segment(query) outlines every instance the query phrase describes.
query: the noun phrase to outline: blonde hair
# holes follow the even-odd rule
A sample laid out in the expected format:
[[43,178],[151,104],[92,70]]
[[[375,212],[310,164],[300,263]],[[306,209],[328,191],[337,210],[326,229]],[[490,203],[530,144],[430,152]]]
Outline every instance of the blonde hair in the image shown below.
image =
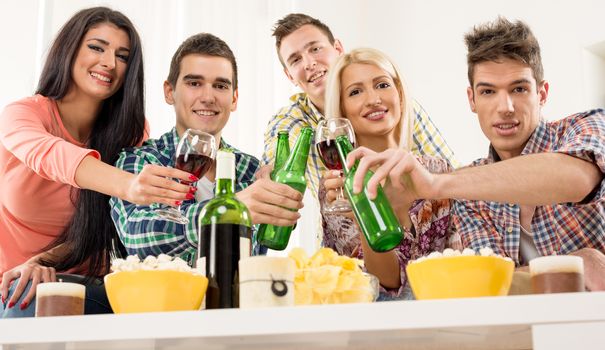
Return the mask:
[[370,64],[376,66],[389,74],[393,80],[401,101],[401,118],[395,130],[397,140],[400,147],[409,151],[412,147],[412,137],[414,121],[412,106],[412,101],[398,68],[392,60],[385,54],[378,50],[370,48],[357,48],[339,57],[329,71],[326,89],[326,102],[324,114],[326,118],[346,118],[343,112],[343,108],[341,102],[341,76],[344,69],[350,65],[355,63],[364,64]]

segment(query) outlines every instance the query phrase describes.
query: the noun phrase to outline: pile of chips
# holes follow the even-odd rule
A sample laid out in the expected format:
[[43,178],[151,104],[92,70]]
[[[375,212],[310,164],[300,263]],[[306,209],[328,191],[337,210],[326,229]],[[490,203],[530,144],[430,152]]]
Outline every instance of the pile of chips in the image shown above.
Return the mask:
[[370,302],[375,299],[377,292],[377,285],[373,285],[371,276],[362,271],[363,261],[357,259],[339,255],[330,248],[322,248],[309,258],[303,248],[294,248],[289,255],[295,262],[297,267],[294,283],[296,305]]

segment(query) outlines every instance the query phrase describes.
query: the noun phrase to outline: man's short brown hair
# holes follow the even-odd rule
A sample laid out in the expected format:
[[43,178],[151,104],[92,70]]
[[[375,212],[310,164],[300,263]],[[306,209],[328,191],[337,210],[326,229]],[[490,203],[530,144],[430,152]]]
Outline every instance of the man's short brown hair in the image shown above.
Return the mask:
[[238,88],[237,70],[237,66],[235,57],[232,51],[226,43],[221,39],[209,33],[199,33],[188,38],[181,44],[174,54],[171,61],[169,74],[167,80],[173,87],[176,86],[177,80],[180,73],[180,68],[182,60],[184,57],[190,54],[196,54],[219,57],[225,58],[231,63],[233,72],[233,88],[234,92]]
[[305,25],[312,25],[319,29],[323,33],[325,34],[331,44],[334,45],[335,39],[329,27],[319,20],[302,13],[292,13],[277,21],[273,29],[273,35],[275,38],[275,44],[279,60],[285,67],[285,64],[279,52],[283,38],[287,36]]
[[482,24],[474,27],[470,32],[465,35],[465,40],[468,50],[467,56],[468,72],[468,78],[472,88],[474,83],[473,80],[474,68],[476,64],[488,61],[492,61],[497,62],[505,58],[521,62],[528,65],[531,69],[538,85],[544,80],[544,75],[540,52],[540,48],[537,40],[530,29],[528,25],[521,21],[512,22],[502,17],[498,17],[495,21]]

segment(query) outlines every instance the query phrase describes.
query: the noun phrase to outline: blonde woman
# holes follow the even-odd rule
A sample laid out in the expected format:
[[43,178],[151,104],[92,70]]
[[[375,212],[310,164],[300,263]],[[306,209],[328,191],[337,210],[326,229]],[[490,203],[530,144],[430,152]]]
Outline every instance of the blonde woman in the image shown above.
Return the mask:
[[[414,102],[410,97],[400,73],[393,62],[383,53],[374,49],[360,48],[340,57],[330,71],[326,91],[326,118],[348,118],[355,132],[356,146],[380,152],[390,148],[403,148],[419,156],[419,161],[430,171],[436,173],[452,170],[447,161],[425,155],[422,148],[412,141],[416,118],[412,110]],[[352,214],[327,214],[322,209],[336,197],[336,190],[344,184],[337,171],[324,174],[319,191],[319,197],[322,210],[323,240],[325,246],[335,249],[338,253],[364,259],[367,270],[378,277],[387,297],[410,298],[411,294],[406,282],[405,269],[408,261],[437,250],[442,251],[448,241],[447,230],[449,223],[450,200],[429,201],[400,197],[388,197],[405,231],[403,242],[392,251],[384,253],[373,252],[368,246]]]

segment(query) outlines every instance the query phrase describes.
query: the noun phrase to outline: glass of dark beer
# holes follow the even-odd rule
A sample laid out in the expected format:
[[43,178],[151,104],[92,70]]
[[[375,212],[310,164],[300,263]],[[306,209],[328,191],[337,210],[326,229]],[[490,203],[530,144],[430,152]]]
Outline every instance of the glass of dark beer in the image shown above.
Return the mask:
[[77,315],[84,315],[85,286],[81,284],[64,282],[46,282],[37,285],[36,294],[36,317],[56,316]]
[[529,262],[532,290],[534,294],[551,293],[582,292],[585,290],[584,283],[584,268],[582,258],[577,256],[545,256],[533,259]]

